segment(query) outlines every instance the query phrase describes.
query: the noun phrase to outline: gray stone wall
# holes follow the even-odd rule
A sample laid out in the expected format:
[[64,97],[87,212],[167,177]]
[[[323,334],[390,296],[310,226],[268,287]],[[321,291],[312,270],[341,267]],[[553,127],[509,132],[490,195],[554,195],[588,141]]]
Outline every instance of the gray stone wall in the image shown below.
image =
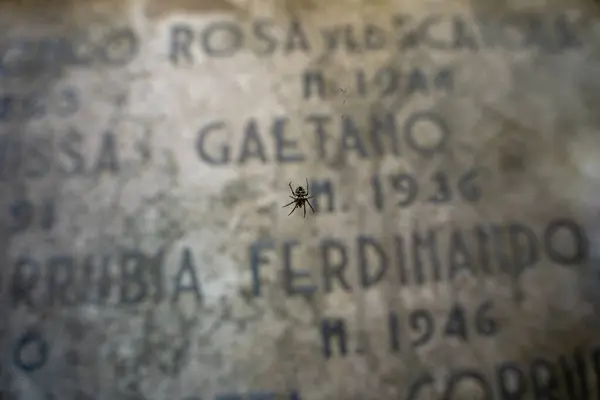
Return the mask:
[[[593,399],[600,395],[599,282],[595,264],[600,186],[598,9],[594,3],[532,0],[524,2],[462,1],[131,1],[125,2],[2,2],[1,6],[0,166],[1,304],[4,316],[0,331],[2,399],[359,399]],[[309,181],[314,213],[283,208],[293,189]]]

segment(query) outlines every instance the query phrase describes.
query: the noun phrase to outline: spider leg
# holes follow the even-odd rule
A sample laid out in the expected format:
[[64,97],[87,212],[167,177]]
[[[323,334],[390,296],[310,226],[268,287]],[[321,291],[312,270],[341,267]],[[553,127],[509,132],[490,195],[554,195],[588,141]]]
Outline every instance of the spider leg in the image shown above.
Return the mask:
[[310,199],[316,197],[314,196],[309,196],[311,197],[306,197],[306,199]]
[[292,210],[288,215],[288,216],[291,215],[298,206],[296,203],[294,207]]
[[288,196],[291,198],[295,200],[298,199],[294,196]]
[[304,201],[303,204],[303,208],[304,214],[304,218],[306,218],[306,206]]
[[307,199],[306,204],[307,202],[310,207],[313,213],[315,213],[315,211],[313,207],[309,201]]
[[294,203],[295,201],[295,200],[281,207],[284,208]]
[[307,194],[305,195],[309,196],[309,184],[307,178],[306,177],[307,190]]
[[289,182],[289,187],[292,194],[293,196],[294,194],[294,193],[293,189],[291,185],[291,182]]

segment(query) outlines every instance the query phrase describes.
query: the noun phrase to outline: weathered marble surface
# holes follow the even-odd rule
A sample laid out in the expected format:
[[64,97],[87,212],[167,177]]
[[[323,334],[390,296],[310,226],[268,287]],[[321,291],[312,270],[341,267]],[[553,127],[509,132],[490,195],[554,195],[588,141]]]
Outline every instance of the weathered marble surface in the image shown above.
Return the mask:
[[[5,394],[20,399],[216,399],[238,391],[242,399],[294,398],[303,399],[502,399],[597,398],[600,367],[598,274],[595,268],[600,182],[598,10],[594,3],[571,1],[243,1],[149,1],[5,2],[1,3],[0,176],[2,284],[1,379]],[[287,216],[288,184],[302,185],[311,180],[317,214]],[[344,328],[348,342],[324,341],[323,332],[338,333]]]

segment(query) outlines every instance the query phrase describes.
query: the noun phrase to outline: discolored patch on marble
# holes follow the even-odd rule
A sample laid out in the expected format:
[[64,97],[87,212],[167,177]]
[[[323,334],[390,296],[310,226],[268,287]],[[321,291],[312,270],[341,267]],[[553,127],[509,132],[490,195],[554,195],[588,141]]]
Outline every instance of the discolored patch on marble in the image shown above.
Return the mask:
[[167,2],[159,0],[152,0],[147,3],[145,13],[150,18],[159,18],[164,17],[173,13],[197,13],[199,14],[215,12],[229,12],[239,10],[235,3],[227,0],[176,0]]

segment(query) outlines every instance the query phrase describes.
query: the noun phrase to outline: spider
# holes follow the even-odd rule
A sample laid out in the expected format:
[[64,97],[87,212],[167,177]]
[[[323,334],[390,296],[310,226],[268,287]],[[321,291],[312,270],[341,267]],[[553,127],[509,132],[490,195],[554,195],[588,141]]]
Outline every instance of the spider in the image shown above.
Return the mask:
[[302,186],[298,186],[294,192],[290,181],[289,185],[292,195],[288,196],[294,200],[281,208],[284,208],[294,203],[294,207],[288,216],[292,214],[296,208],[303,208],[304,212],[304,219],[306,216],[306,203],[309,205],[313,213],[315,213],[314,209],[308,200],[315,197],[313,196],[309,196],[309,185],[307,179],[306,181],[307,185],[306,192]]

